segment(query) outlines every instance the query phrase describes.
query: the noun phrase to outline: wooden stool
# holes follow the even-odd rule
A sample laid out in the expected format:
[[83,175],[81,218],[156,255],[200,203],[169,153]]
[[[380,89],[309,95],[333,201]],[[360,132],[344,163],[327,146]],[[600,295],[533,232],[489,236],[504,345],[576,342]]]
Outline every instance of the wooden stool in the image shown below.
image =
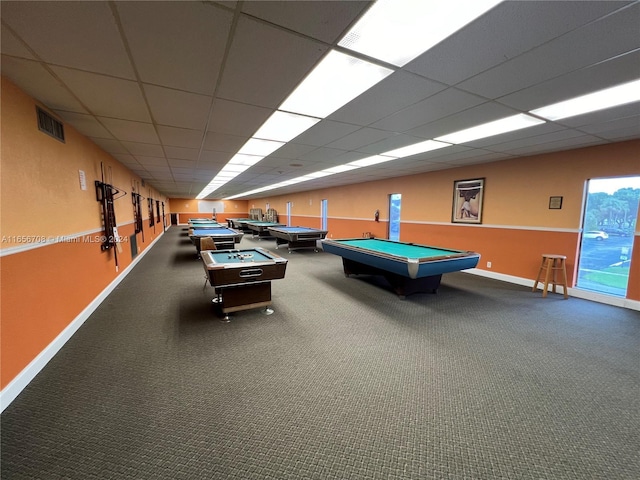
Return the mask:
[[[548,292],[548,286],[551,281],[553,293],[556,293],[556,287],[558,284],[564,286],[564,298],[568,299],[567,286],[566,261],[566,256],[562,255],[548,254],[542,254],[542,261],[538,275],[533,287],[532,291],[536,291],[538,284],[544,282],[544,285],[542,297],[546,297]],[[561,271],[562,277],[562,282],[558,283],[556,279],[556,271]],[[542,280],[543,269],[545,271],[544,280]]]

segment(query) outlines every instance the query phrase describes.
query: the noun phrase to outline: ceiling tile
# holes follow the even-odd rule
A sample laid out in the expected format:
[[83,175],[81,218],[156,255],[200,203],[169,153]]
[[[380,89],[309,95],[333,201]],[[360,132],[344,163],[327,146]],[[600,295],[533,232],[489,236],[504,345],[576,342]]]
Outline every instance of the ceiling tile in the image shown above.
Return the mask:
[[378,83],[358,97],[328,117],[330,119],[363,126],[370,125],[405,108],[409,107],[445,89],[446,86],[404,71],[397,71]]
[[22,40],[26,42],[39,58],[48,63],[131,79],[135,78],[131,65],[119,33],[116,22],[107,2],[98,1],[78,2],[54,1],[56,2],[2,2],[2,20],[7,23]]
[[248,139],[248,137],[223,134],[209,131],[204,135],[206,135],[203,147],[208,150],[212,150],[224,152],[229,152],[236,153]]
[[91,140],[105,151],[111,154],[127,154],[132,153],[118,140],[113,140],[102,138],[96,138],[90,137]]
[[571,98],[590,93],[634,80],[640,79],[640,47],[639,49],[573,72],[537,84],[500,98],[499,102],[519,109],[527,111],[556,103]]
[[359,129],[361,127],[354,125],[331,121],[326,119],[317,123],[294,139],[296,143],[317,146],[323,146],[341,138],[350,133]]
[[[233,12],[202,2],[155,2],[152,10],[143,2],[118,2],[117,7],[130,49],[138,72],[143,82],[208,95],[213,94],[224,55],[233,16]],[[149,42],[148,38],[154,38],[154,42]],[[164,59],[159,63],[158,58]]]
[[282,26],[288,29],[323,41],[328,43],[332,43],[340,38],[347,27],[370,5],[370,1],[350,1],[346,2],[326,1],[299,1],[295,2],[289,1],[253,1],[251,2],[243,2],[242,10],[246,13],[265,20],[273,24]]
[[207,131],[240,136],[251,137],[268,118],[273,113],[272,109],[235,102],[222,99],[216,99],[211,113]]
[[[139,156],[152,157],[164,157],[164,151],[160,145],[147,144],[143,143],[138,143],[130,141],[121,141],[122,145],[126,148],[127,152],[128,152],[137,157]],[[141,164],[145,165],[145,163],[139,158]]]
[[325,45],[242,16],[238,23],[217,95],[222,98],[275,109],[312,68],[328,49]]
[[344,150],[356,150],[370,144],[378,142],[397,134],[388,131],[369,128],[362,128],[340,139],[326,145],[331,148],[336,148]]
[[198,160],[199,149],[194,149],[179,147],[165,146],[164,149],[166,155],[168,159],[178,159],[194,161]]
[[21,86],[25,92],[42,103],[52,110],[61,110],[82,113],[88,113],[75,96],[66,88],[41,64],[36,62],[6,56],[2,55],[2,75],[5,76],[15,84]]
[[480,104],[486,102],[486,99],[453,88],[449,88],[383,119],[372,124],[371,127],[395,132],[405,132],[447,116],[467,109]]
[[233,154],[229,152],[224,152],[204,150],[201,154],[199,160],[199,165],[206,164],[220,164],[221,167],[228,162],[232,158]]
[[156,132],[152,124],[111,118],[99,117],[98,118],[101,123],[113,136],[122,141],[133,142],[137,142],[151,144],[158,144],[159,142]]
[[77,131],[88,137],[104,138],[109,139],[114,139],[113,135],[101,124],[98,121],[94,116],[79,113],[60,111],[57,112],[64,122],[70,123]]
[[[499,65],[458,85],[461,89],[491,98],[497,98],[517,91],[535,84],[606,60],[617,55],[621,55],[638,48],[638,26],[640,19],[640,2],[635,5],[570,32]],[[601,41],[604,37],[608,38],[606,42]]]
[[154,120],[159,124],[169,126],[199,130],[204,130],[209,113],[212,99],[211,97],[145,84],[144,88]]
[[35,58],[22,41],[18,40],[16,36],[14,36],[9,27],[3,25],[0,31],[0,50],[2,54],[14,57],[18,57],[24,59],[35,60]]
[[203,135],[203,131],[158,125],[157,130],[158,134],[163,145],[167,146],[171,146],[191,148],[198,148],[202,145]]
[[405,69],[449,85],[454,85],[522,54],[555,38],[611,12],[630,2],[617,2],[597,1],[581,2],[580,8],[576,8],[576,4],[568,1],[505,1],[408,64]]
[[139,86],[136,82],[113,77],[53,66],[52,70],[58,76],[89,110],[94,115],[144,122],[150,122],[151,118]]

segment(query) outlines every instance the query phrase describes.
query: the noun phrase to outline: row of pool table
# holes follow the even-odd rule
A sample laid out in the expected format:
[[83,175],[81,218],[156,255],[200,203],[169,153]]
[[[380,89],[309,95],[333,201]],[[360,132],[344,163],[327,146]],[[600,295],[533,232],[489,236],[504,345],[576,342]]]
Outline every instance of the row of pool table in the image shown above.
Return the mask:
[[[312,248],[317,251],[318,241],[324,251],[341,257],[344,275],[375,275],[384,277],[397,295],[401,298],[414,293],[437,291],[443,274],[477,267],[480,257],[478,253],[382,239],[362,238],[340,239],[326,239],[327,231],[305,227],[292,227],[247,219],[233,219],[234,223],[214,226],[209,222],[190,222],[189,235],[196,245],[204,266],[208,282],[215,288],[216,296],[213,301],[219,306],[224,316],[224,321],[229,321],[229,313],[250,308],[265,307],[265,313],[271,314],[271,281],[285,278],[287,259],[264,248],[235,248],[244,233],[239,227],[248,228],[253,223],[255,228],[262,228],[254,237],[276,237],[276,248],[287,243],[290,252],[297,248]],[[205,237],[213,237],[217,250],[199,250],[199,240]]]

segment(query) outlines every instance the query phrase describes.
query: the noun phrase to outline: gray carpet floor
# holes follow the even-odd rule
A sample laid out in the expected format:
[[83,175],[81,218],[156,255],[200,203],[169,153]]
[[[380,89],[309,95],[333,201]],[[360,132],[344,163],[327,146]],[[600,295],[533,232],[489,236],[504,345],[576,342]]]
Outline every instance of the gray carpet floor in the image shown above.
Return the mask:
[[273,315],[267,316],[259,309],[235,313],[231,323],[221,323],[210,300],[215,295],[210,285],[203,289],[204,270],[183,228],[174,226],[166,233],[46,367],[1,415],[1,478],[5,479],[640,479],[640,313],[550,293],[546,300],[528,288],[461,273],[446,274],[437,294],[414,294],[401,301],[378,277],[344,277],[340,258],[324,252],[275,250],[275,240],[243,238],[241,247],[263,246],[289,259],[285,279],[272,281]]

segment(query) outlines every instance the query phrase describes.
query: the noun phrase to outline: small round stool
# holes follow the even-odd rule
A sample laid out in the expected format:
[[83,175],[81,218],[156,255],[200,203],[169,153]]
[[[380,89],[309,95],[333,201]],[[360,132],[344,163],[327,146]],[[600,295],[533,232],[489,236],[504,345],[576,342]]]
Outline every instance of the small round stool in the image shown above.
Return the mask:
[[[553,254],[543,254],[540,269],[532,290],[535,292],[539,283],[544,283],[542,298],[547,296],[549,283],[552,284],[553,293],[556,293],[556,286],[561,284],[564,288],[564,299],[568,299],[567,286],[566,261],[566,256]],[[560,270],[562,277],[562,282],[558,283],[556,279],[556,272]],[[542,278],[543,271],[545,272],[544,277],[544,281]]]

